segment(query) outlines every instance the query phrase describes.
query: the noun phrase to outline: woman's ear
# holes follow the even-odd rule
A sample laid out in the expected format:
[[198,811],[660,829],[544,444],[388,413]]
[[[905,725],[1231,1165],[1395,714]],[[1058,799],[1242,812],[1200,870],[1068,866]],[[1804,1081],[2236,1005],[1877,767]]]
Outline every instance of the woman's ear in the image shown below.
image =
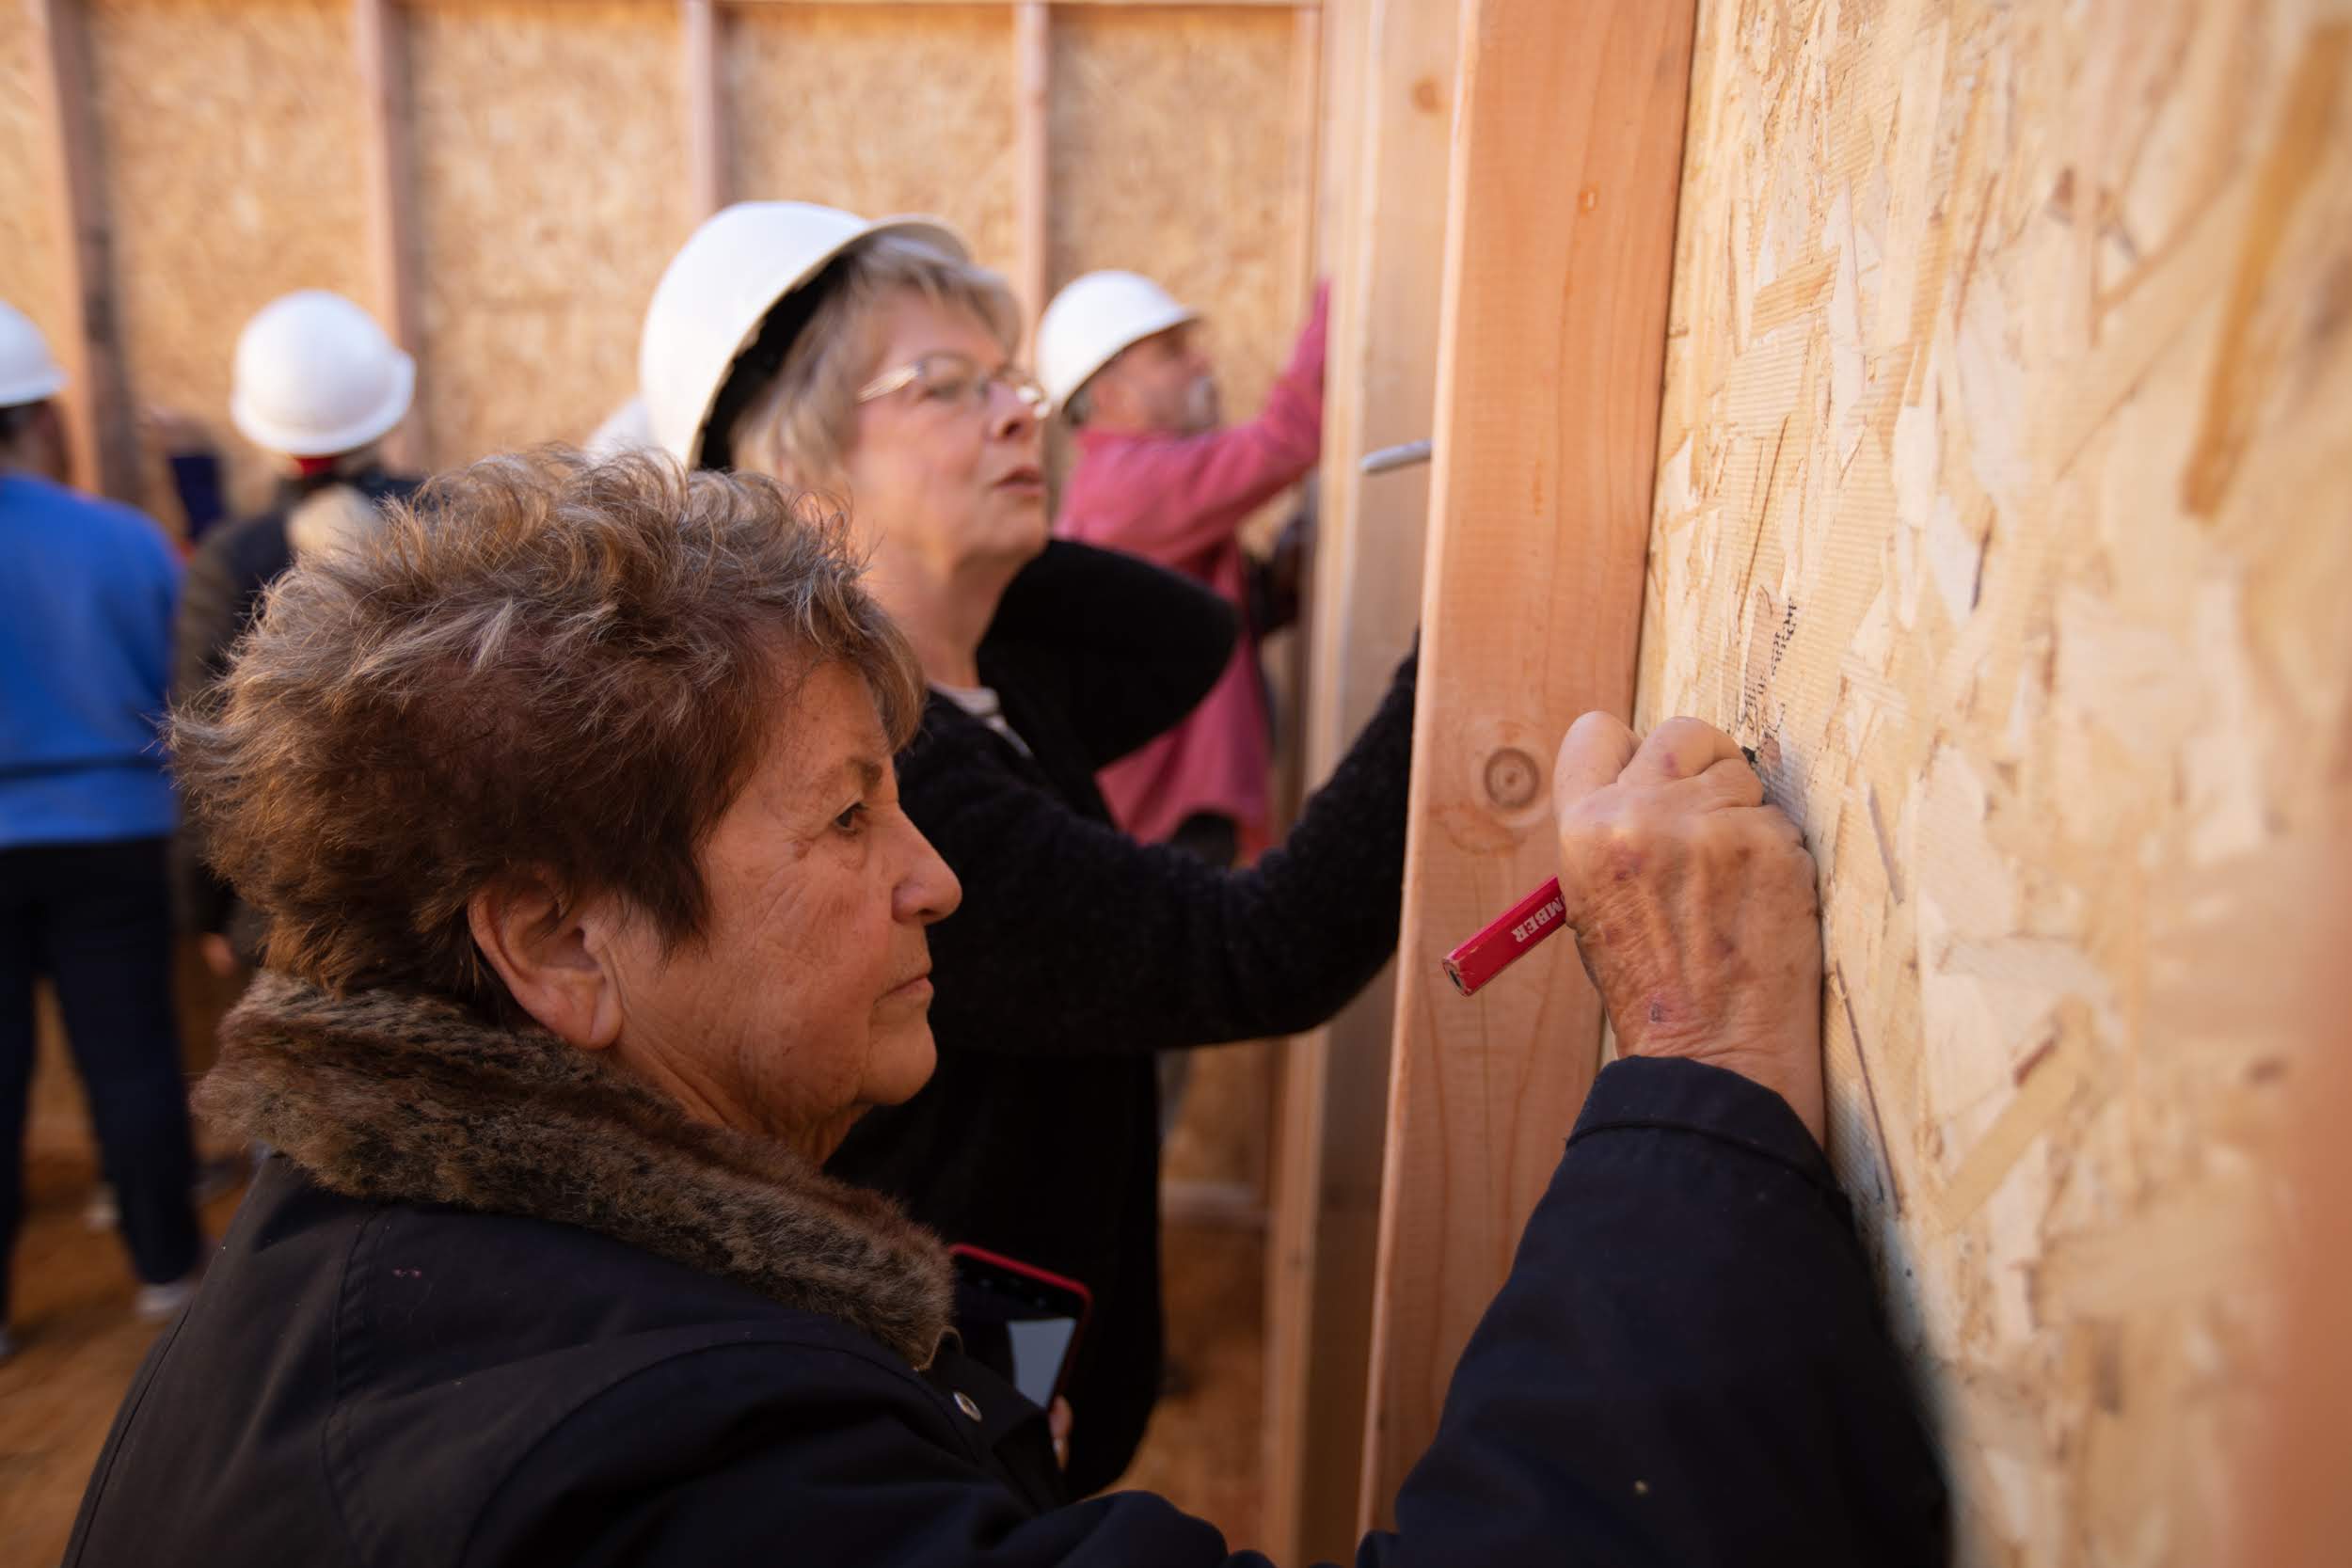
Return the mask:
[[597,1051],[615,1043],[624,1020],[620,955],[622,926],[616,902],[605,897],[567,904],[543,876],[526,873],[476,892],[467,906],[472,938],[518,1005],[541,1024],[574,1047]]

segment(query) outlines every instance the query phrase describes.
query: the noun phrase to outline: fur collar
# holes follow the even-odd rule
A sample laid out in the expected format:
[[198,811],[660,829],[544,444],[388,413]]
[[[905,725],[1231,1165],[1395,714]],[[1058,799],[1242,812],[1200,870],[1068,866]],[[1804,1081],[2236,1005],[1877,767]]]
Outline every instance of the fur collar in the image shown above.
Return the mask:
[[263,973],[221,1026],[222,1056],[197,1091],[198,1109],[225,1132],[275,1146],[326,1188],[357,1199],[446,1205],[575,1225],[858,1327],[920,1367],[928,1365],[948,1323],[950,1276],[944,1246],[883,1196],[828,1178],[783,1145],[695,1122],[651,1091],[532,1025],[502,1029],[443,999],[377,990],[339,998],[298,979]]

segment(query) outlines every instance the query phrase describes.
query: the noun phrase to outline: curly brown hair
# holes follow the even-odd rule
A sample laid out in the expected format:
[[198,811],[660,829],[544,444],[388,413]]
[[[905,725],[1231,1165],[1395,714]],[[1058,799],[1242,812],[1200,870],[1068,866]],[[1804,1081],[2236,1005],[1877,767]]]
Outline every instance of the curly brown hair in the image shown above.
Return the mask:
[[476,891],[517,873],[543,878],[562,901],[617,894],[671,945],[699,937],[708,908],[697,855],[778,727],[790,723],[797,685],[818,667],[842,663],[865,678],[894,750],[912,736],[925,694],[919,666],[903,636],[865,589],[845,522],[758,476],[681,472],[667,457],[638,453],[599,462],[555,449],[485,460],[437,478],[360,547],[306,558],[276,582],[221,680],[174,712],[170,736],[179,782],[215,865],[267,921],[266,962],[339,992],[397,985],[442,993],[510,1021],[516,1007],[471,939],[467,905]]

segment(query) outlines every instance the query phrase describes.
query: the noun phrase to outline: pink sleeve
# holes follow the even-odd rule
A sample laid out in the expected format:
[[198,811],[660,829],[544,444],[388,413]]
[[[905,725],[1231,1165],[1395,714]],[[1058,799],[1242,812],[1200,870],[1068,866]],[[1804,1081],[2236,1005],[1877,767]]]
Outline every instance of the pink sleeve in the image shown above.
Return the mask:
[[1172,565],[1231,538],[1235,526],[1248,513],[1308,473],[1320,454],[1327,287],[1319,285],[1307,323],[1262,412],[1254,420],[1178,439],[1123,441],[1090,451],[1074,478],[1060,530],[1066,536],[1116,547]]

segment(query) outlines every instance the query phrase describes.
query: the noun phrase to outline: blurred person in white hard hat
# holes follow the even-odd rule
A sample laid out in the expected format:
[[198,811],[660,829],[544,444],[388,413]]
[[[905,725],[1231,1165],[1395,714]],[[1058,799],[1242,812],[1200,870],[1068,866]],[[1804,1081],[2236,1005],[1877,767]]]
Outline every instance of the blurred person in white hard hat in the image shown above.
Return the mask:
[[1312,1027],[1342,1007],[1387,961],[1397,936],[1416,664],[1408,660],[1384,705],[1283,847],[1248,871],[1229,871],[1119,831],[1094,781],[1098,770],[1179,722],[1228,670],[1236,633],[1232,608],[1200,585],[1124,554],[1050,538],[1041,453],[1043,388],[1011,359],[1022,324],[1009,289],[936,221],[867,219],[808,204],[766,201],[727,208],[691,237],[657,287],[641,344],[640,385],[660,444],[687,464],[753,470],[838,500],[870,558],[873,591],[914,645],[930,689],[921,733],[898,757],[897,800],[960,878],[963,907],[931,933],[938,1073],[905,1103],[871,1110],[849,1133],[827,1168],[896,1196],[940,1234],[1081,1281],[1094,1305],[1067,1388],[1077,1417],[1067,1475],[1079,1494],[1108,1485],[1130,1463],[1159,1391],[1163,1357],[1155,1052],[1284,1035]]
[[53,984],[107,1176],[118,1193],[120,1231],[139,1279],[138,1310],[160,1321],[186,1300],[203,1244],[190,1194],[194,1164],[174,1002],[167,847],[176,812],[157,729],[165,706],[171,624],[182,571],[163,530],[136,510],[65,487],[63,423],[55,400],[68,380],[37,327],[15,309],[0,304],[0,1359],[13,1353],[7,1275],[23,1209],[23,1138],[35,1046],[34,985],[41,977]]
[[[235,347],[230,415],[239,434],[271,458],[281,478],[269,510],[210,531],[190,559],[178,619],[172,694],[175,705],[195,698],[225,673],[230,651],[251,620],[266,587],[301,554],[356,545],[376,525],[382,502],[408,498],[421,482],[387,469],[380,445],[409,412],[414,394],[415,366],[361,307],[331,292],[303,289],[264,305],[245,326]],[[201,834],[193,822],[183,824],[174,842],[175,899],[182,928],[199,939],[208,967],[224,977],[259,963],[259,930],[226,882],[207,864]]]
[[589,456],[601,459],[628,453],[659,450],[652,427],[650,413],[643,398],[633,396],[618,406],[589,435],[581,448]]
[[1258,416],[1246,421],[1224,423],[1217,381],[1199,314],[1152,279],[1125,270],[1089,272],[1061,289],[1043,313],[1038,339],[1042,380],[1075,436],[1075,457],[1063,489],[1055,531],[1058,536],[1127,551],[1190,577],[1219,593],[1242,616],[1241,636],[1229,667],[1195,713],[1175,729],[1104,770],[1102,790],[1120,826],[1142,838],[1173,843],[1223,865],[1263,848],[1268,829],[1271,725],[1256,644],[1272,626],[1254,624],[1248,588],[1250,565],[1239,531],[1252,513],[1312,471],[1320,452],[1327,316],[1326,291],[1318,287],[1307,323]]
[[[1271,594],[1250,592],[1269,578],[1244,550],[1240,530],[1256,510],[1312,471],[1320,453],[1327,291],[1320,286],[1293,354],[1256,419],[1228,425],[1200,316],[1150,277],[1120,269],[1088,273],[1064,287],[1044,310],[1038,336],[1042,379],[1076,439],[1076,457],[1063,486],[1057,536],[1125,551],[1180,572],[1221,594],[1241,619],[1232,661],[1199,707],[1178,726],[1103,770],[1098,783],[1117,822],[1138,838],[1168,843],[1223,867],[1256,855],[1268,841],[1272,731],[1259,640],[1275,629]],[[1170,1052],[1160,1060],[1162,1135],[1171,1132],[1181,1107],[1190,1057]],[[1295,570],[1298,523],[1293,523],[1282,553]]]

